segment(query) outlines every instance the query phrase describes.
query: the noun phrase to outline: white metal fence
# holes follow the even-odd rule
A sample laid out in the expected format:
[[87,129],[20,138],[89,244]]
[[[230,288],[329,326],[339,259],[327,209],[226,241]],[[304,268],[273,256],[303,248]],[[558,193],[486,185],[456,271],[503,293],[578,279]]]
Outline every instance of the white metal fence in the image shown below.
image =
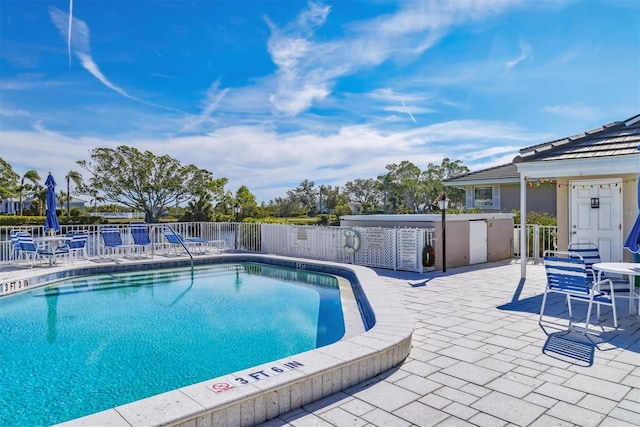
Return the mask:
[[[405,228],[396,228],[303,226],[282,224],[229,223],[190,222],[186,223],[149,224],[153,243],[162,243],[164,239],[162,234],[168,226],[184,236],[198,236],[208,240],[224,240],[228,248],[247,251],[355,264],[372,267],[420,272],[430,269],[423,266],[423,251],[426,245],[434,245],[433,229]],[[526,225],[527,252],[526,256],[530,261],[539,262],[545,250],[557,250],[557,226]],[[10,263],[13,249],[9,236],[11,230],[29,231],[36,238],[44,235],[42,226],[9,227],[3,225],[0,229],[0,264]],[[100,256],[102,243],[99,233],[100,225],[63,225],[60,234],[83,231],[89,235],[87,250],[90,257]],[[345,233],[348,230],[356,231],[359,239],[359,248],[354,252],[345,247]],[[519,225],[514,228],[514,256],[520,257],[520,229]],[[131,242],[128,225],[120,225],[124,243]]]
[[[228,248],[239,250],[353,264],[390,269],[421,272],[432,268],[423,266],[423,252],[426,245],[433,245],[433,229],[411,228],[384,228],[304,226],[281,224],[227,223],[190,222],[186,223],[149,224],[152,243],[164,243],[163,232],[171,228],[185,237],[197,236],[207,240],[224,240]],[[12,227],[2,226],[0,230],[0,263],[11,263],[13,247],[10,237],[11,230],[29,231],[34,237],[40,237],[44,235],[42,226]],[[63,225],[59,234],[82,231],[89,235],[87,250],[89,257],[98,257],[102,252],[102,241],[99,233],[100,225],[89,225],[67,226]],[[132,243],[128,225],[121,225],[120,229],[123,242]],[[349,236],[355,230],[354,237]]]

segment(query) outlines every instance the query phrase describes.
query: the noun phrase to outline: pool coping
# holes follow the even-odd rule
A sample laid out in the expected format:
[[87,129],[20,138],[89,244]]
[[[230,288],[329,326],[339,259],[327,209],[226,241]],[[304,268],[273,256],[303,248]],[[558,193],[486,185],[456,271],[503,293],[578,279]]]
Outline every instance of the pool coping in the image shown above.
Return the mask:
[[[159,425],[174,426],[255,425],[360,383],[381,373],[400,363],[410,354],[413,322],[406,310],[384,282],[371,268],[354,265],[262,254],[226,253],[196,258],[195,262],[202,263],[213,258],[234,261],[267,261],[272,264],[289,266],[293,265],[303,269],[341,275],[350,280],[361,304],[359,308],[365,324],[365,332],[323,347],[156,395],[62,423],[56,426],[72,427],[97,425],[123,427]],[[29,289],[79,274],[93,274],[107,268],[113,268],[113,262],[94,265],[61,266],[44,273],[31,270]],[[122,271],[141,269],[153,264],[189,265],[189,259],[142,259],[120,264]]]

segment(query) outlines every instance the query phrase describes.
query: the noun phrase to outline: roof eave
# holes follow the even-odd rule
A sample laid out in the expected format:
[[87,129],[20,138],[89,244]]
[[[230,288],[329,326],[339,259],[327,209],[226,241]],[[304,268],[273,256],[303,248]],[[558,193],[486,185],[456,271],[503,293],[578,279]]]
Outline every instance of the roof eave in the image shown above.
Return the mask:
[[615,156],[592,158],[584,158],[563,160],[543,161],[534,161],[518,163],[517,167],[519,174],[531,178],[541,178],[581,176],[588,176],[611,175],[612,171],[617,174],[638,173],[640,170],[640,153],[632,155]]
[[491,178],[457,181],[444,181],[443,184],[444,186],[453,187],[459,187],[473,185],[503,184],[520,183],[519,177],[510,177],[508,178]]

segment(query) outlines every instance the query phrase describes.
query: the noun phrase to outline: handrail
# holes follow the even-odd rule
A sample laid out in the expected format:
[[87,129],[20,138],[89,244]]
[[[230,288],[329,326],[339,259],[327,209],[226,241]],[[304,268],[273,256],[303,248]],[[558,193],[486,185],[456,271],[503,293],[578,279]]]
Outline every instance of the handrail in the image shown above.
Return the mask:
[[190,258],[191,269],[192,277],[194,272],[194,267],[193,256],[186,245],[184,243],[182,239],[170,225],[166,224],[161,227],[166,228],[170,230],[172,234],[176,237],[176,239],[186,251]]

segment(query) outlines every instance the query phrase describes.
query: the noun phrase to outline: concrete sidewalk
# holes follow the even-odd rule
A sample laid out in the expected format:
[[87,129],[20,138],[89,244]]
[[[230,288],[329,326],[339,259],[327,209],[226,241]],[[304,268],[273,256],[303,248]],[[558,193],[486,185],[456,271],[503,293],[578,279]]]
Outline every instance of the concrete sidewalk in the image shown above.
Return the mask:
[[[452,269],[445,273],[419,274],[377,270],[412,314],[415,324],[412,353],[402,364],[367,382],[271,420],[261,426],[512,426],[640,426],[640,319],[629,315],[628,299],[618,300],[619,329],[614,330],[610,311],[603,310],[601,322],[592,329],[600,332],[597,348],[581,334],[565,334],[567,314],[563,297],[551,298],[546,313],[556,326],[539,327],[538,317],[545,280],[543,266],[528,266],[526,281],[520,281],[520,265],[511,262]],[[574,316],[585,313],[586,305],[574,305]]]

